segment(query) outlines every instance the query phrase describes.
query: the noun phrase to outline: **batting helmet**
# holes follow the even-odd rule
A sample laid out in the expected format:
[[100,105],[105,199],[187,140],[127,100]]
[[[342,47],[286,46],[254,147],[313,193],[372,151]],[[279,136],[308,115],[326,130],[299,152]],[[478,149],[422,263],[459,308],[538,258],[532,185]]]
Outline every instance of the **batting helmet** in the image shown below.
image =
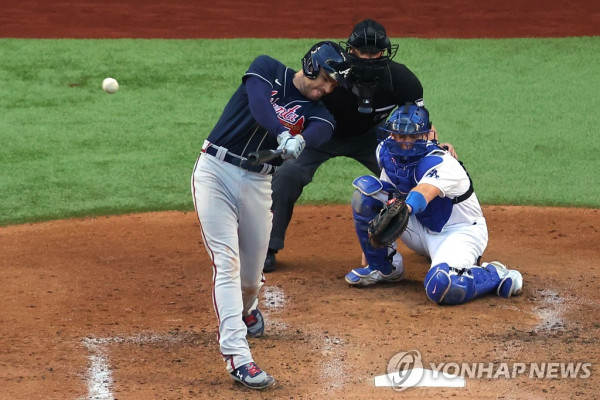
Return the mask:
[[344,49],[336,43],[329,41],[325,41],[314,44],[302,59],[303,71],[306,76],[311,79],[316,79],[322,69],[330,76],[338,82],[341,86],[348,87],[348,80],[351,69],[351,64],[348,55]]
[[[389,152],[399,164],[412,164],[417,162],[426,154],[430,151],[429,146],[437,145],[437,140],[429,140],[425,135],[431,131],[431,125],[428,109],[409,103],[405,105],[397,108],[379,130],[384,135],[383,142]],[[414,137],[412,141],[398,141],[391,135],[400,135]]]

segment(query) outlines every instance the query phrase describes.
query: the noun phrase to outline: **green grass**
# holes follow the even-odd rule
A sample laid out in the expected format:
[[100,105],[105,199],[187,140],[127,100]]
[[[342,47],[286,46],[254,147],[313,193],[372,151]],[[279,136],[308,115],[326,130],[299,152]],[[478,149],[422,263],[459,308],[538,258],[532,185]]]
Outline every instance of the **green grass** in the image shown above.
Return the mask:
[[[0,50],[0,225],[61,218],[155,210],[192,210],[189,179],[198,151],[254,56],[267,53],[297,69],[302,55],[318,39],[146,40],[35,40],[1,39]],[[592,133],[598,122],[600,37],[555,39],[451,40],[395,39],[401,45],[396,60],[407,64],[424,83],[426,101],[443,141],[452,141],[474,180],[477,193],[482,203],[600,207],[599,146]],[[341,158],[328,161],[302,195],[301,203],[329,202],[348,203],[353,178],[368,171],[352,160]],[[105,94],[99,87],[106,76],[117,78],[121,89],[114,95]]]

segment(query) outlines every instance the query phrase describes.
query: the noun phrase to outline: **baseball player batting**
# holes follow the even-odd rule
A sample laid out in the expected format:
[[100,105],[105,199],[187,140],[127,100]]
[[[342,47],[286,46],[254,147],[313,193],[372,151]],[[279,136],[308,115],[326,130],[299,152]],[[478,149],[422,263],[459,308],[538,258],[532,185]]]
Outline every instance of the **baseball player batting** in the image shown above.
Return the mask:
[[379,238],[369,237],[369,232],[386,231],[381,227],[376,226],[379,220],[394,220],[386,217],[393,207],[402,213],[402,206],[409,215],[406,230],[398,233],[403,243],[412,250],[431,259],[431,265],[424,282],[426,294],[434,302],[440,304],[461,304],[493,291],[503,298],[521,294],[523,283],[522,275],[517,271],[508,269],[498,261],[479,263],[488,242],[487,225],[470,178],[462,163],[438,146],[438,142],[434,139],[428,112],[425,108],[407,104],[395,110],[380,131],[383,137],[377,149],[377,161],[382,170],[379,180],[373,176],[363,176],[356,179],[353,184],[356,189],[352,199],[352,207],[357,235],[368,264],[366,267],[354,269],[344,277],[350,285],[365,286],[388,281],[401,281],[404,273],[403,259],[393,248],[372,246]]
[[[345,83],[350,70],[347,54],[339,45],[332,42],[318,42],[302,58],[302,70],[296,72],[271,57],[263,55],[256,58],[242,78],[242,82],[229,101],[214,128],[205,141],[194,168],[191,181],[194,204],[199,220],[204,243],[213,266],[213,304],[219,323],[218,337],[220,348],[231,378],[253,389],[263,389],[273,385],[276,379],[257,366],[250,351],[246,336],[256,337],[263,336],[265,321],[258,307],[259,291],[264,281],[262,271],[272,223],[271,204],[271,175],[284,159],[296,159],[307,144],[317,146],[329,139],[334,129],[334,118],[319,100],[336,86]],[[263,157],[264,151],[271,152]]]

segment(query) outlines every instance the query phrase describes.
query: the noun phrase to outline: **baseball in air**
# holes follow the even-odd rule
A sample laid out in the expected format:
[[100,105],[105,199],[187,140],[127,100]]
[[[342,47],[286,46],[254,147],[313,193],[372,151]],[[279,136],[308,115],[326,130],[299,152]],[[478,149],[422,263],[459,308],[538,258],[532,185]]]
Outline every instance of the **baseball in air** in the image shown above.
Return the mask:
[[107,93],[111,94],[115,93],[119,89],[119,85],[116,79],[110,77],[103,79],[102,85],[102,89]]

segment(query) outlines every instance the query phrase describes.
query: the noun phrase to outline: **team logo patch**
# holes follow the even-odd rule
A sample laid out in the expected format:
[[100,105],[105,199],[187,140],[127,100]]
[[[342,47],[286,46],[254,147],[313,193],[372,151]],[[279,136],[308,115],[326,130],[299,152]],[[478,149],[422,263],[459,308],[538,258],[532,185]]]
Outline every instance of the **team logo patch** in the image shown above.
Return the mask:
[[301,105],[296,105],[292,107],[288,108],[277,104],[272,100],[272,104],[279,120],[290,132],[290,134],[295,135],[300,134],[303,130],[305,122],[305,116],[297,113],[302,107]]
[[432,169],[427,175],[426,173],[426,177],[429,177],[439,179],[438,172],[437,174],[437,169]]

